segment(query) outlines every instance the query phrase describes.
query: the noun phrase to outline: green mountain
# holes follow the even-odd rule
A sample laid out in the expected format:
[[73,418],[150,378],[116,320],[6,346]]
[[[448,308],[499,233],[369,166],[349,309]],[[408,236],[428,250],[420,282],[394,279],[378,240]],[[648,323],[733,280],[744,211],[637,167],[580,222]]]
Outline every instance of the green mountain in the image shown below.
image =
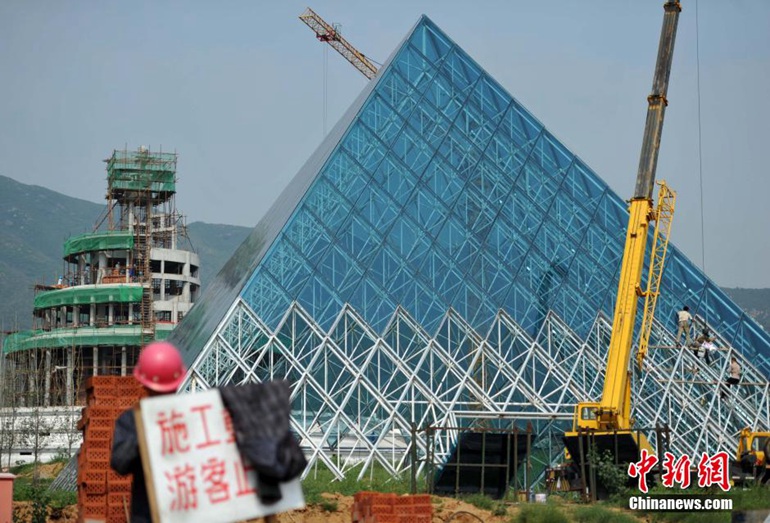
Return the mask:
[[[54,283],[63,269],[63,244],[68,237],[92,230],[96,221],[104,214],[107,206],[61,194],[38,186],[23,184],[0,174],[0,331],[31,328],[35,283]],[[207,285],[250,232],[252,228],[196,222],[188,225],[189,245],[181,245],[198,253],[201,259],[201,278],[204,291]]]
[[[103,215],[107,206],[67,196],[38,186],[24,184],[0,175],[0,331],[30,328],[35,283],[53,283],[62,271],[63,243],[68,237],[92,230],[95,221]],[[229,259],[231,255],[250,232],[252,228],[195,222],[187,226],[190,245],[181,245],[198,253],[201,260],[201,277],[203,290]],[[725,292],[758,321],[765,329],[770,330],[770,289],[724,288]]]

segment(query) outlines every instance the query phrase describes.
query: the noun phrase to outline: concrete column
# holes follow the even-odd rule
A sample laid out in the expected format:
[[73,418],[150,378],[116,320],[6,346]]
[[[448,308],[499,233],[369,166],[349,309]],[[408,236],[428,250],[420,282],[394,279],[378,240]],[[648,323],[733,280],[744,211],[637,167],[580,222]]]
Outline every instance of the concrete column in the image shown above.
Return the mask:
[[73,319],[72,326],[75,327],[79,327],[80,306],[79,305],[75,305],[74,307],[73,305]]
[[51,377],[52,370],[51,367],[51,353],[50,349],[46,349],[45,352],[44,377],[44,400],[43,407],[50,407],[50,399]]
[[74,357],[73,353],[74,349],[70,347],[66,349],[66,373],[65,380],[66,398],[65,403],[68,407],[74,404],[74,395],[73,388],[74,390],[73,375],[74,365],[73,363]]
[[94,346],[93,349],[93,374],[94,376],[98,375],[98,346]]
[[109,302],[108,307],[108,325],[112,326],[114,323],[114,304]]
[[127,374],[127,349],[124,345],[121,349],[121,376],[126,376]]
[[89,325],[93,327],[95,325],[96,313],[96,304],[92,303],[91,305],[90,303],[89,320]]
[[28,360],[27,358],[29,376],[28,374],[28,392],[27,396],[29,401],[24,406],[36,406],[39,400],[37,397],[38,388],[37,383],[37,350],[30,350]]

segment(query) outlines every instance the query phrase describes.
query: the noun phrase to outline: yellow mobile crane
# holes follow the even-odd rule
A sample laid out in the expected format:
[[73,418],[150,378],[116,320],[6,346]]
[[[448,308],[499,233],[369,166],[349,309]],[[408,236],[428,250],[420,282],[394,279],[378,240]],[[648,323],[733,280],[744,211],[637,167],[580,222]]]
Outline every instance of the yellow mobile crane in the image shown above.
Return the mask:
[[[633,429],[634,421],[631,417],[631,375],[629,369],[639,297],[645,297],[645,308],[637,361],[641,367],[646,351],[659,284],[662,271],[675,196],[663,182],[661,189],[658,208],[654,208],[652,199],[659,148],[666,105],[666,97],[678,21],[681,6],[677,0],[667,0],[664,6],[664,16],[653,83],[652,92],[648,98],[648,110],[634,195],[629,203],[629,218],[613,320],[603,392],[600,402],[579,402],[575,409],[572,431],[565,433],[564,442],[573,460],[585,455],[590,445],[601,453],[609,449],[619,463],[638,461],[641,449],[652,450],[645,435]],[[656,224],[647,290],[640,288],[650,224],[654,220]]]

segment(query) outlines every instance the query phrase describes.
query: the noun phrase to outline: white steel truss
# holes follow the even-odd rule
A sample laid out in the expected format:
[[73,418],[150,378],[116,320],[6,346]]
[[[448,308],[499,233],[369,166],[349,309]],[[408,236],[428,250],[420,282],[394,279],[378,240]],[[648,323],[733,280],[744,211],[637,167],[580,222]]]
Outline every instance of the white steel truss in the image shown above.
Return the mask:
[[[535,338],[527,334],[505,311],[499,310],[487,333],[475,332],[455,310],[448,310],[434,333],[428,333],[403,309],[398,307],[382,333],[376,333],[349,304],[342,308],[330,328],[324,330],[296,303],[291,304],[275,329],[270,329],[243,300],[238,299],[191,367],[183,391],[283,378],[292,382],[293,427],[312,465],[324,464],[339,480],[354,472],[361,478],[375,463],[395,476],[408,468],[411,445],[416,445],[418,457],[426,457],[425,438],[415,437],[415,428],[468,426],[480,422],[505,429],[531,422],[536,437],[533,455],[543,466],[561,460],[561,434],[570,425],[576,401],[597,401],[601,396],[611,323],[600,313],[586,339],[581,339],[555,314],[548,312]],[[709,366],[688,348],[675,349],[672,334],[655,321],[643,371],[633,370],[633,413],[638,427],[670,426],[670,451],[680,455],[723,450],[733,454],[739,430],[746,426],[759,430],[770,429],[770,384],[757,369],[716,334],[720,349]],[[433,454],[438,464],[446,459],[456,441],[457,431],[440,431]],[[736,356],[743,370],[739,387],[723,390],[730,356]]]

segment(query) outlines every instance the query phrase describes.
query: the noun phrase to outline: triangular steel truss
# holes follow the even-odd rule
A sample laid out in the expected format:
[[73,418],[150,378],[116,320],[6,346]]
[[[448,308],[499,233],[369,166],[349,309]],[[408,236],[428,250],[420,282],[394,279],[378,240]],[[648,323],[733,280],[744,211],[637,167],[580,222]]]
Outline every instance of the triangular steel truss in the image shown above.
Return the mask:
[[[553,312],[547,313],[534,340],[504,311],[498,311],[487,333],[476,332],[454,309],[447,310],[434,333],[427,332],[403,309],[398,307],[381,334],[374,331],[350,305],[344,306],[328,330],[323,330],[295,301],[272,331],[241,298],[234,303],[215,334],[193,364],[183,387],[185,391],[282,378],[290,379],[293,389],[293,428],[299,436],[311,464],[324,464],[340,479],[354,471],[361,478],[374,463],[395,475],[409,467],[410,446],[415,443],[420,457],[426,457],[425,438],[413,437],[414,428],[469,426],[479,421],[501,427],[532,422],[543,463],[560,461],[560,435],[570,424],[576,402],[600,399],[611,323],[600,313],[586,339],[581,339]],[[670,426],[670,449],[673,453],[696,455],[724,450],[733,454],[740,428],[770,429],[770,384],[751,363],[727,347],[715,354],[709,366],[689,349],[675,349],[672,334],[657,322],[653,327],[650,348],[643,372],[634,371],[633,392],[636,427]],[[730,356],[737,356],[742,368],[742,382],[723,401],[720,396]],[[449,431],[437,440],[434,457],[438,463],[447,458],[458,433]],[[717,334],[718,346],[728,347]]]

